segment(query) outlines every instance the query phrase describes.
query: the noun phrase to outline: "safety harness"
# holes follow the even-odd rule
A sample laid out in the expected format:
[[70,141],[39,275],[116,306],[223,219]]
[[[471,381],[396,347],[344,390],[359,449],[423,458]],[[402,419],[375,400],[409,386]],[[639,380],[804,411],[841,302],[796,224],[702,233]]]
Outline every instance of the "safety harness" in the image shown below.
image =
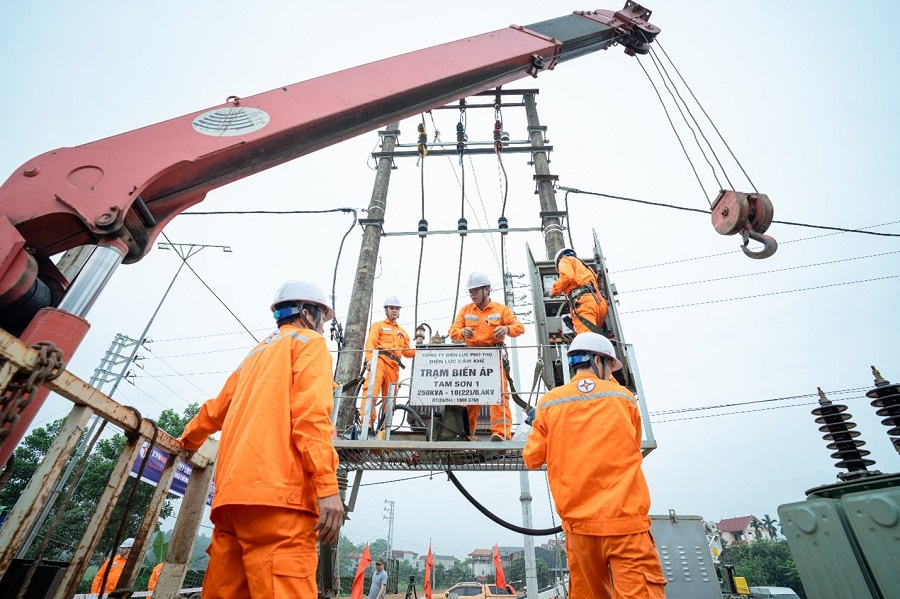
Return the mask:
[[[591,322],[586,319],[577,311],[575,303],[582,296],[590,293],[598,304],[602,306],[603,298],[596,289],[595,281],[587,284],[577,287],[570,292],[567,297],[571,313],[581,321],[590,331],[598,334],[602,334],[602,327],[598,327],[595,323]],[[586,268],[591,268],[585,264]]]

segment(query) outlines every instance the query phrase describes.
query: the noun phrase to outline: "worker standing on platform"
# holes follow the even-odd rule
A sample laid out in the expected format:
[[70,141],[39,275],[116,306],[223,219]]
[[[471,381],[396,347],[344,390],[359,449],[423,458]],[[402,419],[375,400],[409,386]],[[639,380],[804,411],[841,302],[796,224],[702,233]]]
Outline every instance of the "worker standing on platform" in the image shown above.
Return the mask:
[[565,247],[557,252],[555,258],[556,270],[558,278],[550,290],[550,297],[565,294],[568,300],[573,327],[576,334],[587,332],[601,333],[608,311],[608,305],[606,299],[600,294],[597,274],[576,256],[574,250]]
[[568,362],[574,373],[570,382],[546,393],[529,416],[533,426],[522,455],[528,469],[537,469],[546,464],[550,488],[566,534],[566,548],[570,573],[569,596],[579,599],[664,599],[666,582],[650,529],[649,490],[641,469],[642,459],[641,447],[642,429],[639,410],[634,396],[612,379],[612,373],[622,367],[609,340],[602,335],[589,332],[576,335],[568,351]]
[[[134,538],[126,538],[120,545],[117,554],[103,563],[92,582],[91,589],[91,593],[109,592],[118,588],[118,583],[124,567],[126,564],[134,543]],[[112,562],[106,582],[103,586],[103,577],[110,562]]]
[[[362,402],[360,410],[360,422],[363,420],[370,386],[372,387],[373,399],[369,425],[373,426],[377,420],[377,410],[388,396],[390,384],[398,384],[400,369],[404,367],[400,356],[410,358],[415,357],[415,350],[410,348],[410,339],[408,333],[397,324],[402,306],[398,297],[390,296],[384,301],[385,319],[372,324],[367,337],[365,347],[366,381],[362,390]],[[371,379],[370,365],[374,349],[378,349],[378,362],[375,366],[374,383]]]
[[[453,325],[449,328],[449,335],[453,341],[464,341],[468,347],[490,347],[501,346],[506,337],[516,337],[524,333],[524,327],[508,306],[490,300],[491,283],[486,274],[476,271],[469,275],[467,283],[468,292],[472,303],[465,306],[460,310]],[[490,406],[490,427],[492,441],[502,441],[510,439],[512,419],[509,403],[508,383],[504,372],[501,372],[501,404]],[[478,414],[480,409],[480,405],[468,405],[467,409],[469,424],[470,438],[474,440]]]
[[203,599],[316,597],[317,540],[324,544],[337,540],[345,509],[339,497],[336,473],[339,458],[330,441],[334,430],[330,417],[333,409],[332,360],[322,334],[324,323],[334,317],[334,312],[320,287],[306,281],[292,280],[281,285],[270,307],[279,328],[250,351],[216,398],[205,401],[196,417],[186,427],[180,441],[186,450],[197,450],[212,432],[222,431],[215,474],[215,493],[210,517],[215,526],[209,550],[210,559],[203,585]]

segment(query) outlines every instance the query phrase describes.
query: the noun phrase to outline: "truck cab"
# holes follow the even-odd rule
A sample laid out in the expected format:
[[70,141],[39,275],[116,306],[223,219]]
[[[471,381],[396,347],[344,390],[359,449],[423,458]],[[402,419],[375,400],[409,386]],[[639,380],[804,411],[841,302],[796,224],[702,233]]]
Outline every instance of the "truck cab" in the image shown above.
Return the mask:
[[447,599],[469,598],[476,599],[492,599],[496,597],[508,598],[517,596],[515,593],[507,589],[500,588],[493,584],[486,584],[475,582],[461,582],[448,589],[444,594]]
[[799,597],[792,589],[785,587],[761,586],[750,587],[750,593],[752,598],[775,599],[799,599]]

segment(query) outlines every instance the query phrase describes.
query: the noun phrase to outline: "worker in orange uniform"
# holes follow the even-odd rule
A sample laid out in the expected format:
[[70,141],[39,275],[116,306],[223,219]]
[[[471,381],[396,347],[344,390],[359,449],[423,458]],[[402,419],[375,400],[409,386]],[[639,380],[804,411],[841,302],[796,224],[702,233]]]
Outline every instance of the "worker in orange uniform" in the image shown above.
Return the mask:
[[[507,305],[494,302],[490,299],[491,282],[486,274],[477,271],[470,274],[467,281],[468,292],[472,303],[465,306],[460,310],[453,325],[449,329],[450,338],[455,341],[464,341],[468,347],[490,347],[502,345],[505,337],[516,337],[524,333],[524,327]],[[492,441],[502,441],[510,439],[512,419],[509,403],[508,383],[505,374],[501,371],[501,404],[490,406],[490,427]],[[468,405],[467,409],[469,424],[470,438],[474,439],[480,405]]]
[[566,247],[557,252],[555,259],[556,269],[558,276],[550,291],[550,297],[566,294],[568,300],[573,327],[576,334],[587,332],[601,333],[608,311],[608,305],[606,299],[599,293],[599,285],[596,273],[576,256],[574,250]]
[[317,597],[316,575],[317,561],[316,535],[323,545],[337,539],[345,510],[339,497],[336,473],[339,458],[330,441],[334,430],[330,417],[333,409],[332,360],[322,334],[324,323],[335,315],[320,287],[306,281],[292,280],[281,285],[270,308],[279,328],[251,350],[217,396],[205,402],[196,416],[186,427],[180,441],[186,450],[197,450],[212,433],[222,430],[215,473],[215,493],[212,506],[213,538],[208,551],[210,559],[203,585],[203,599]]
[[609,340],[601,335],[587,331],[576,336],[568,349],[568,360],[573,372],[571,381],[546,393],[529,416],[533,426],[522,455],[527,468],[537,469],[546,464],[550,488],[566,534],[566,548],[570,572],[569,593],[574,599],[664,599],[666,582],[650,529],[649,509],[650,501],[649,490],[641,468],[641,420],[635,396],[612,379],[612,373],[622,367]]
[[161,562],[153,568],[148,581],[148,586],[147,590],[151,592],[155,590],[164,562]]
[[[365,357],[367,376],[362,392],[362,404],[360,410],[360,421],[364,419],[366,403],[371,383],[373,398],[373,402],[370,418],[370,426],[376,424],[378,408],[389,394],[389,385],[398,383],[400,368],[404,367],[400,357],[413,358],[416,350],[410,349],[410,339],[408,333],[397,324],[402,306],[398,296],[389,296],[384,303],[386,318],[372,324],[367,337],[365,347]],[[371,373],[369,367],[374,349],[378,350],[378,362],[375,366],[374,384],[370,381]]]
[[[134,538],[126,538],[120,545],[117,554],[103,563],[92,582],[91,589],[91,593],[109,592],[118,588],[118,583],[123,570],[134,543]],[[106,579],[106,584],[103,586],[103,577],[110,562],[112,562],[109,572]]]

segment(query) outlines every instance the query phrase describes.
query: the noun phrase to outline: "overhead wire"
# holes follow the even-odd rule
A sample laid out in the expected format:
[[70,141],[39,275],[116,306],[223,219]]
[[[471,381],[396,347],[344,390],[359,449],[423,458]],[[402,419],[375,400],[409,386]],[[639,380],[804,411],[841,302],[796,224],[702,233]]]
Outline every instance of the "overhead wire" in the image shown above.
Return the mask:
[[[187,260],[186,257],[179,254],[184,264],[206,288],[220,303],[253,339],[256,343],[260,341],[231,309],[218,294],[215,293],[212,289],[190,264]],[[171,245],[171,242],[164,231],[162,235],[167,242]]]
[[[420,232],[423,226],[427,229],[427,222],[425,218],[425,191],[424,168],[425,158],[427,154],[427,149],[421,144],[419,144],[420,157],[418,163],[420,170],[421,210],[421,216],[419,224]],[[414,311],[414,326],[418,327],[418,312],[422,265],[423,259],[425,235],[420,235],[420,243],[416,281]],[[424,131],[424,113],[422,116],[422,126]]]
[[[588,195],[641,204],[709,215],[711,211],[666,203],[656,202],[624,196],[595,192],[561,186],[558,188],[573,193]],[[893,221],[868,227],[855,229],[789,221],[777,220],[772,219],[772,223],[799,227],[833,231],[844,233],[852,233],[883,237],[900,237],[900,233],[886,233],[866,230],[865,229],[895,224],[900,221]]]
[[[474,163],[471,154],[469,154],[470,165],[479,200],[486,223],[487,221],[487,211],[481,193],[474,167]],[[491,251],[496,263],[499,267],[500,263],[495,245],[491,236],[487,234],[482,234],[486,239],[488,247]],[[447,159],[459,187],[461,187],[461,181],[458,173],[450,155],[446,155]],[[466,195],[466,201],[468,202],[479,228],[487,228],[487,224],[482,224],[477,212]],[[440,142],[440,135],[433,114],[429,112],[435,131],[434,137],[435,143]]]
[[466,131],[467,121],[464,101],[461,101],[460,115],[460,119],[457,125],[457,150],[460,169],[461,189],[461,214],[458,226],[460,233],[460,242],[457,275],[456,289],[454,305],[453,311],[451,315],[451,320],[455,319],[458,307],[458,303],[462,274],[462,269],[464,250],[464,244],[466,236],[461,228],[466,226],[465,215],[466,194],[465,193],[465,165],[464,161],[465,147],[467,140],[467,136]]
[[[183,379],[189,384],[202,393],[207,397],[211,397],[213,396],[188,379],[170,364],[166,361],[162,359],[157,357],[160,361],[174,373]],[[144,347],[145,351],[155,356],[151,349],[145,344]],[[158,378],[154,376],[153,378]]]
[[[746,406],[750,405],[794,400],[812,397],[817,397],[819,393],[810,393],[806,394],[792,395],[765,399],[704,406],[698,406],[665,410],[649,411],[650,416],[664,416],[690,412],[702,411]],[[839,395],[851,393],[857,393],[869,389],[865,387],[856,387],[836,390],[826,391],[827,395]]]
[[701,280],[649,287],[630,290],[623,290],[617,291],[619,295],[630,293],[635,293],[654,290],[665,289],[720,281],[775,273],[827,265],[878,257],[900,253],[900,250],[834,260],[810,264],[806,264],[782,268],[763,271],[753,272]]
[[838,287],[856,284],[886,280],[900,277],[900,274],[886,276],[838,283],[828,284],[810,287],[772,292],[752,295],[728,298],[683,304],[625,311],[620,314],[631,314],[682,308],[690,307],[735,301],[793,293],[807,291]]

